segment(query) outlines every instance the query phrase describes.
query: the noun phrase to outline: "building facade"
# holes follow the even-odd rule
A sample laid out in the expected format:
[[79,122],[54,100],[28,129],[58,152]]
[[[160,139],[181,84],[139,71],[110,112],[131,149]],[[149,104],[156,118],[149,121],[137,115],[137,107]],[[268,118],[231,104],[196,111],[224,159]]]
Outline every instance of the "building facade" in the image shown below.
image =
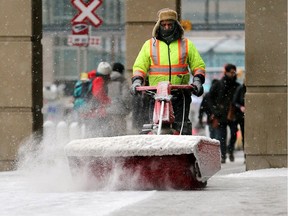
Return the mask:
[[[125,54],[126,50],[125,27],[125,20],[126,4],[125,0],[106,0],[95,10],[95,14],[100,17],[104,22],[98,28],[90,27],[90,35],[99,37],[99,41],[97,45],[85,47],[70,46],[68,39],[72,32],[72,27],[71,20],[79,11],[72,5],[71,0],[56,1],[58,0],[43,0],[43,42],[44,85],[49,85],[52,83],[65,83],[68,89],[67,94],[71,93],[71,89],[80,72],[95,69],[100,61],[119,62],[126,64]],[[206,91],[212,78],[219,78],[222,74],[222,68],[225,63],[230,62],[235,64],[240,68],[244,70],[245,66],[244,41],[244,20],[245,0],[196,0],[192,1],[188,0],[181,0],[181,18],[192,23],[192,30],[185,33],[195,44],[205,61],[207,68],[207,74]],[[88,4],[89,0],[83,1]]]

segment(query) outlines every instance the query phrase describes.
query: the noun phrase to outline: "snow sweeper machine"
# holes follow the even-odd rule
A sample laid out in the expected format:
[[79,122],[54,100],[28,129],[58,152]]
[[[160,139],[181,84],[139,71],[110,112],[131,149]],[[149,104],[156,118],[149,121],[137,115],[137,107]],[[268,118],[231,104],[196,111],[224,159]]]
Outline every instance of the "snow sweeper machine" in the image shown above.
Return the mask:
[[219,141],[202,136],[186,135],[177,134],[171,127],[175,119],[171,100],[172,96],[171,91],[179,91],[188,90],[193,92],[193,86],[189,85],[173,85],[169,82],[159,82],[157,86],[145,86],[137,87],[137,91],[150,94],[154,92],[152,96],[155,100],[153,118],[153,124],[146,124],[142,127],[146,134],[108,137],[103,137],[74,140],[67,144],[65,149],[72,175],[75,177],[85,174],[85,177],[93,184],[96,189],[106,188],[109,183],[111,188],[117,190],[167,190],[171,189],[182,190],[188,190],[205,188],[208,179],[221,169],[221,163],[220,146]]

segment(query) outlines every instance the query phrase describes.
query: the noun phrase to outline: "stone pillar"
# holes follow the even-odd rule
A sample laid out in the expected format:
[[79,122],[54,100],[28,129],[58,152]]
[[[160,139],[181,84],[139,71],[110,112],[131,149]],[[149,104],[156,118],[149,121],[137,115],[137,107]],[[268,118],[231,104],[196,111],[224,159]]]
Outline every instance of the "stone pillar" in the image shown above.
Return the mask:
[[152,37],[152,32],[153,28],[156,23],[157,19],[157,13],[160,9],[165,8],[169,8],[175,10],[180,16],[180,4],[181,0],[157,0],[159,1],[149,0],[145,1],[125,0],[126,6],[125,5],[126,10],[126,31],[125,29],[126,37],[126,68],[130,77],[132,73],[132,68],[135,60],[144,42]]
[[23,140],[31,135],[34,131],[41,131],[43,123],[43,118],[41,113],[42,103],[42,47],[41,43],[42,33],[42,0],[16,0],[10,1],[4,0],[0,0],[0,85],[0,154],[0,171],[11,170],[16,157],[19,146]]
[[277,167],[287,167],[287,0],[279,0],[275,1],[265,0],[246,0],[246,23],[245,21],[246,53],[246,80],[247,92],[246,96],[245,135],[246,168],[248,170]]

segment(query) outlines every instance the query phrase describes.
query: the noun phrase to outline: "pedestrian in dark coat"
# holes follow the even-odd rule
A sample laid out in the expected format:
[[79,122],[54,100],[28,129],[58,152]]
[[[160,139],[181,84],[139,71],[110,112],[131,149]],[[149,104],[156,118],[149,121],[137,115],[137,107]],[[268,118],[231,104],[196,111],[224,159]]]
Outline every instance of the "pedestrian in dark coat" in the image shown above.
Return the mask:
[[244,125],[245,107],[245,97],[246,91],[245,80],[244,83],[237,88],[234,95],[232,103],[234,105],[235,109],[235,114],[236,120],[240,126],[242,138],[242,143],[243,149],[244,151]]
[[235,92],[237,88],[240,84],[235,80],[237,80],[236,71],[236,66],[232,64],[226,64],[224,67],[224,75],[221,80],[211,87],[210,92],[211,102],[212,106],[211,109],[213,117],[213,124],[215,128],[216,135],[216,139],[220,140],[221,150],[221,155],[222,159],[221,162],[224,163],[226,162],[226,152],[227,148],[226,144],[227,136],[227,126],[230,126],[231,138],[228,147],[230,161],[234,161],[234,154],[233,156],[235,141],[236,143],[237,123],[235,120],[234,111],[232,104],[232,100]]
[[[213,118],[212,116],[211,105],[212,107],[211,103],[210,94],[208,91],[204,96],[200,105],[198,119],[199,119],[198,124],[200,128],[204,128],[203,120],[203,116],[206,115],[207,123],[207,124],[209,128],[209,134],[210,138],[215,138],[215,129],[212,124],[212,120]],[[212,81],[210,89],[217,81],[219,80],[215,79],[213,80]]]

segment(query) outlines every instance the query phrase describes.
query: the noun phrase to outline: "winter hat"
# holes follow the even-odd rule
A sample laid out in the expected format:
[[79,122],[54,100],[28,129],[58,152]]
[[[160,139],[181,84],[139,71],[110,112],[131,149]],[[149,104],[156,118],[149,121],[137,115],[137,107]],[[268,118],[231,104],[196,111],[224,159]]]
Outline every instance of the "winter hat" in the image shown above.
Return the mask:
[[100,62],[97,68],[97,73],[103,75],[110,75],[112,70],[111,65],[107,62]]
[[88,75],[88,73],[84,72],[83,71],[80,75],[80,79],[81,81],[85,81],[89,80]]
[[124,70],[124,65],[120,63],[114,63],[112,69],[114,71],[116,71],[122,74],[123,74]]
[[175,22],[179,27],[181,37],[181,39],[184,34],[184,30],[179,21],[178,22],[178,17],[177,12],[173,10],[168,8],[164,8],[164,9],[159,10],[157,14],[158,18],[158,20],[153,29],[152,33],[152,37],[157,37],[158,35],[158,30],[160,26],[160,22],[164,20],[174,20]]

